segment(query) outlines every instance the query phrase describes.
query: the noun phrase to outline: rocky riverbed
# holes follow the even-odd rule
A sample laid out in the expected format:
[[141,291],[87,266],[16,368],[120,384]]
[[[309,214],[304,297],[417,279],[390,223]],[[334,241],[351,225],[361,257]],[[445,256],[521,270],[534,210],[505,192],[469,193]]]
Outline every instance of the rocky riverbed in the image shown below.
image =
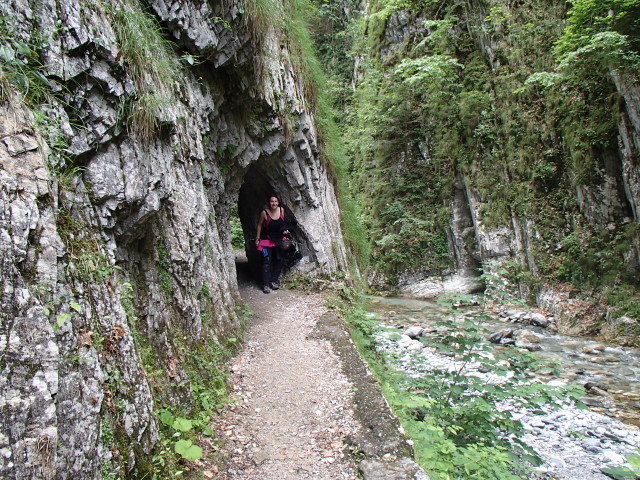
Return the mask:
[[[532,471],[531,478],[566,480],[585,479],[602,480],[610,478],[602,469],[627,466],[627,456],[637,453],[640,446],[640,431],[636,425],[640,417],[639,404],[640,355],[638,351],[607,345],[592,339],[569,338],[554,333],[554,319],[538,312],[512,311],[480,317],[486,330],[484,346],[493,344],[495,349],[516,349],[533,352],[550,367],[541,369],[527,381],[559,388],[569,385],[578,385],[584,394],[578,403],[570,401],[525,408],[516,402],[506,401],[495,407],[508,412],[523,425],[522,440],[536,451],[543,463]],[[419,377],[437,369],[455,369],[461,367],[450,357],[429,346],[429,337],[441,333],[444,327],[437,323],[445,317],[445,310],[434,303],[405,300],[375,299],[371,307],[384,326],[376,337],[377,348],[395,368],[401,370],[409,377]],[[483,378],[487,383],[513,381],[512,373],[498,377],[477,361],[464,366],[464,374]],[[477,312],[470,311],[454,316],[454,322],[462,323],[462,319]],[[590,408],[580,407],[581,402]]]

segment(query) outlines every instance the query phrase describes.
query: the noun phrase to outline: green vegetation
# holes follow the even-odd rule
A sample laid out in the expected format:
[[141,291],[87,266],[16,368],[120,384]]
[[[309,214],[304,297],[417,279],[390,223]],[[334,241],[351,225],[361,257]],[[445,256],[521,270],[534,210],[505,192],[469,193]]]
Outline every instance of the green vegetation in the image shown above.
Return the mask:
[[7,103],[14,108],[28,108],[33,115],[33,126],[48,144],[50,152],[47,162],[50,171],[53,175],[61,177],[74,175],[77,171],[74,165],[74,159],[69,150],[68,140],[62,132],[62,123],[69,120],[61,118],[56,106],[65,105],[62,93],[66,90],[58,82],[49,78],[41,61],[41,56],[50,46],[39,31],[32,32],[28,38],[21,41],[13,30],[16,26],[14,19],[0,15],[0,102]]
[[169,252],[165,243],[158,245],[156,249],[158,258],[157,264],[157,268],[159,280],[159,284],[168,299],[172,297],[175,286],[170,271],[170,261]]
[[141,7],[135,0],[124,2],[121,6],[109,4],[108,11],[114,22],[114,26],[122,52],[123,58],[127,64],[129,73],[136,88],[140,95],[151,93],[163,96],[171,96],[173,92],[173,84],[179,71],[178,58],[174,50],[173,43],[165,39],[162,30],[154,16]]
[[[174,44],[166,39],[162,30],[155,17],[148,12],[135,0],[131,0],[119,5],[109,3],[103,5],[113,20],[113,24],[127,69],[135,86],[137,94],[136,98],[128,105],[129,109],[126,114],[131,133],[144,141],[148,141],[159,132],[160,122],[164,112],[176,103],[174,83],[180,72],[180,60],[174,48]],[[183,57],[187,63],[194,58]]]
[[[349,185],[349,160],[342,140],[343,136],[336,122],[336,114],[329,96],[332,90],[332,85],[326,75],[316,55],[314,40],[311,34],[312,30],[311,19],[315,10],[313,5],[306,0],[289,0],[274,7],[272,0],[253,0],[244,2],[247,16],[251,16],[251,30],[258,32],[264,31],[264,26],[267,25],[283,32],[287,42],[291,60],[305,94],[306,100],[314,111],[318,128],[322,154],[321,158],[328,170],[335,185],[341,210],[341,223],[345,240],[359,265],[364,266],[368,263],[369,247],[358,210]],[[291,128],[291,121],[283,111],[283,123]]]
[[[507,267],[509,283],[520,287],[522,292],[535,293],[544,281],[568,284],[582,292],[603,292],[600,298],[614,307],[617,314],[637,314],[629,301],[624,301],[621,292],[632,292],[637,302],[638,275],[629,259],[638,237],[637,222],[629,221],[630,209],[622,195],[618,211],[611,213],[605,231],[576,200],[576,190],[597,197],[606,173],[620,176],[606,159],[618,157],[618,122],[623,104],[613,77],[636,83],[640,73],[640,3],[636,0],[608,2],[596,0],[575,0],[567,3],[534,1],[516,5],[494,0],[477,2],[414,0],[371,1],[365,18],[347,17],[338,3],[315,1],[317,16],[313,30],[323,65],[328,66],[341,129],[346,135],[347,171],[371,248],[371,265],[392,287],[400,274],[440,275],[452,267],[449,240],[452,201],[456,188],[474,195],[476,213],[486,228],[533,232],[528,259]],[[397,44],[387,38],[399,13],[414,29]],[[358,60],[357,88],[350,92],[353,58]],[[477,248],[472,236],[465,247],[472,253]]]
[[277,32],[282,27],[283,21],[283,3],[276,0],[243,0],[242,3],[244,7],[241,13],[244,14],[247,21],[247,25],[254,40],[260,43],[261,37],[273,27]]
[[[239,326],[235,336],[218,343],[211,334],[204,334],[201,340],[193,342],[187,334],[169,339],[171,346],[166,355],[159,355],[155,339],[147,335],[136,314],[135,299],[143,294],[128,282],[121,285],[120,297],[138,351],[155,401],[155,415],[158,421],[160,438],[149,457],[141,452],[136,457],[135,478],[166,479],[184,475],[185,461],[196,461],[205,454],[198,443],[203,436],[210,437],[214,433],[209,423],[228,402],[228,392],[226,364],[240,344],[249,319],[252,314],[245,306],[238,306],[232,315]],[[203,285],[198,296],[201,308],[207,318],[216,318],[209,286]],[[112,461],[109,470],[116,478],[126,478],[116,473],[127,471],[127,465],[116,465]],[[202,329],[208,332],[216,325],[203,321]],[[112,389],[118,393],[117,385]],[[127,462],[126,458],[119,458],[123,462]]]
[[637,479],[640,475],[640,455],[636,454],[634,455],[630,455],[627,457],[627,461],[630,465],[630,468],[625,466],[610,467],[606,467],[601,470],[615,480],[630,480]]
[[8,33],[4,26],[5,22],[3,18],[0,27],[2,31],[2,43],[0,47],[0,83],[2,87],[0,99],[4,101],[10,100],[10,93],[14,90],[20,92],[22,99],[26,104],[34,106],[46,102],[52,93],[52,85],[44,74],[36,48],[21,42],[17,42],[7,37]]
[[231,232],[230,232],[232,248],[240,250],[244,250],[245,246],[245,241],[244,234],[241,223],[239,218],[238,213],[237,205],[234,205],[229,216],[230,220],[230,226]]

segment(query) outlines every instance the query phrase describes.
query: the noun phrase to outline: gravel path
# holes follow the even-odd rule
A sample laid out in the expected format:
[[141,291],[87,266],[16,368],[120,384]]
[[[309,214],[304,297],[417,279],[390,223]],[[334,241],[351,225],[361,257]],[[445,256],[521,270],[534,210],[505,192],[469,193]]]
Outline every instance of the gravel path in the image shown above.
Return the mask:
[[358,479],[356,463],[345,444],[346,438],[357,434],[358,424],[354,419],[352,385],[341,370],[340,361],[328,342],[311,334],[317,321],[326,311],[324,298],[318,294],[306,294],[282,289],[267,295],[252,285],[241,285],[242,298],[256,314],[248,332],[248,341],[232,365],[232,384],[237,403],[224,419],[221,427],[226,438],[224,457],[228,458],[225,470],[217,478],[266,480],[305,479]]
[[243,300],[253,311],[252,322],[248,329],[246,343],[231,364],[231,384],[235,401],[214,424],[215,438],[201,440],[210,457],[195,463],[198,473],[207,479],[226,480],[357,480],[429,480],[427,476],[413,460],[410,444],[382,394],[378,384],[354,345],[341,318],[327,308],[325,295],[282,288],[265,295],[253,281],[245,255],[236,256],[239,289]]

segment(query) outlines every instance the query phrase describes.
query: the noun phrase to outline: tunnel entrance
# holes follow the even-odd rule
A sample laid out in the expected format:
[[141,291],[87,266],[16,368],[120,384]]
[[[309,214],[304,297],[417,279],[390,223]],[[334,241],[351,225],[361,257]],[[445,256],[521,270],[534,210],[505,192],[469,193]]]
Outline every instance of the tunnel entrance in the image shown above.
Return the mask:
[[[268,207],[268,197],[275,193],[280,199],[285,211],[285,217],[287,221],[297,224],[294,210],[288,200],[288,194],[289,187],[270,179],[263,169],[267,172],[276,171],[277,167],[264,161],[261,168],[254,164],[247,171],[242,184],[239,190],[237,206],[237,216],[242,232],[244,243],[243,247],[247,260],[236,258],[236,267],[238,275],[245,277],[249,275],[253,281],[260,283],[262,258],[255,246],[256,230],[259,214]],[[303,250],[304,237],[298,227],[294,232],[299,250]],[[289,265],[285,262],[283,270],[283,275],[287,272]]]

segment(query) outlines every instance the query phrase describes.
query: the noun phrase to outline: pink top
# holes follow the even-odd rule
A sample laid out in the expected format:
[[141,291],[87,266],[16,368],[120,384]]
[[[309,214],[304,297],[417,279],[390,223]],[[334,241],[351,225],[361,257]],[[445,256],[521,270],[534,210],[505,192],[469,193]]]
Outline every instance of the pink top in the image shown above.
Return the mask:
[[257,250],[261,252],[264,247],[274,247],[277,245],[272,240],[268,239],[261,239],[258,245]]

